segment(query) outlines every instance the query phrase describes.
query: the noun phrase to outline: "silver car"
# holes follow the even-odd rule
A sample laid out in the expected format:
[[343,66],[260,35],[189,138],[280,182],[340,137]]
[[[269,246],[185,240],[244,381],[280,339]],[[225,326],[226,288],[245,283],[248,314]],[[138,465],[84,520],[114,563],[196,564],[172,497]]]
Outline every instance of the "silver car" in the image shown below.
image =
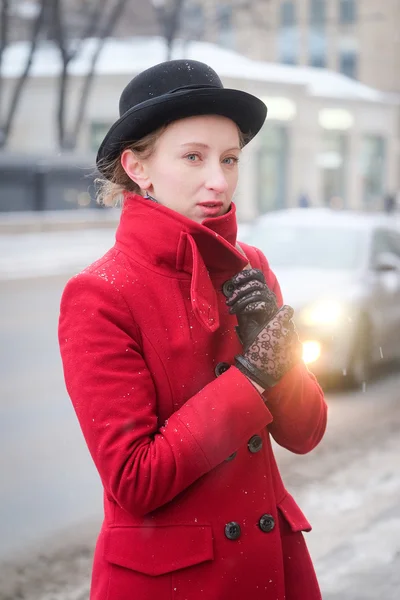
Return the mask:
[[239,239],[261,249],[267,258],[281,285],[284,301],[295,309],[295,323],[303,344],[303,357],[310,370],[318,376],[338,376],[347,383],[358,387],[368,380],[374,364],[400,358],[400,228],[396,223],[396,217],[374,213],[359,213],[320,208],[305,208],[274,212],[261,217],[250,227],[246,227]]

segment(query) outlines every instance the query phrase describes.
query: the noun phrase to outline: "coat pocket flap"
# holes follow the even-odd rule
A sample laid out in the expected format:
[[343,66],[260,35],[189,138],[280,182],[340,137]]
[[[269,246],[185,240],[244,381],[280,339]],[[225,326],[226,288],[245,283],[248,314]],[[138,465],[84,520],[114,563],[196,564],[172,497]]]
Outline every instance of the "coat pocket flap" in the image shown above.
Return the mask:
[[309,522],[291,495],[288,493],[278,505],[278,507],[281,513],[290,526],[293,532],[304,531],[311,531],[312,528]]
[[213,559],[213,542],[211,526],[187,525],[163,526],[113,527],[105,532],[104,558],[111,563],[152,576],[161,575]]

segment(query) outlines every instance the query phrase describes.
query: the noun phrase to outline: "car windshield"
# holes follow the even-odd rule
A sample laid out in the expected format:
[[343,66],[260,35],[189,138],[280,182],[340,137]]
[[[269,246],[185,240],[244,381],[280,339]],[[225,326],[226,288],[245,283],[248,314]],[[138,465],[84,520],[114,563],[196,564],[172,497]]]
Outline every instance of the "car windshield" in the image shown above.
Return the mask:
[[256,226],[246,233],[244,241],[259,248],[266,256],[272,267],[293,267],[350,270],[356,269],[361,265],[365,233],[361,230],[349,228],[310,226],[301,226],[276,223]]

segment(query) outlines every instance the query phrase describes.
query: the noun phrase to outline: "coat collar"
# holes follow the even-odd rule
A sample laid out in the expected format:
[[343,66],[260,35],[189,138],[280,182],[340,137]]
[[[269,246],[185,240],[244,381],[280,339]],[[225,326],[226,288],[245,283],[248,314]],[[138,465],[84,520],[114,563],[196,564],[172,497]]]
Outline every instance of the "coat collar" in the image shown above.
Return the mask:
[[116,247],[151,269],[171,277],[191,280],[191,303],[196,317],[207,330],[214,331],[219,327],[219,323],[216,291],[210,277],[228,279],[245,267],[247,263],[246,257],[235,248],[237,232],[236,209],[233,203],[230,211],[223,216],[205,220],[201,225],[166,207],[134,194],[126,193],[120,221],[116,234]]

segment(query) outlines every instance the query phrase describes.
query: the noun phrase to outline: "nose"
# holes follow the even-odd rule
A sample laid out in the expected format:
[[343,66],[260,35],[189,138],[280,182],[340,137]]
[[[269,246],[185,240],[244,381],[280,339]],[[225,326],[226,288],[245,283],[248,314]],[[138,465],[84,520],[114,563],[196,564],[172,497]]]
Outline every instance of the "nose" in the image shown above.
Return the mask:
[[222,165],[218,162],[219,163],[210,165],[207,173],[206,184],[206,188],[213,191],[217,193],[223,193],[227,191],[228,187],[228,182],[225,174],[223,170]]

